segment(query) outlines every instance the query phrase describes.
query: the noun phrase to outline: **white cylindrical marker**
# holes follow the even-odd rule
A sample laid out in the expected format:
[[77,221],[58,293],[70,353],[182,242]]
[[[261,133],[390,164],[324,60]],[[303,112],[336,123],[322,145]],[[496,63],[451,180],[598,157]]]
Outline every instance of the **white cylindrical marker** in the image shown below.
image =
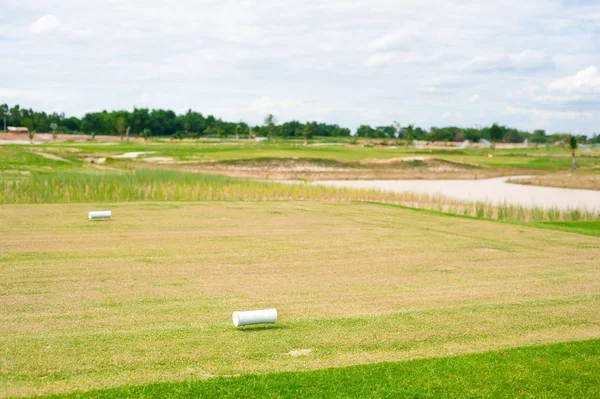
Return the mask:
[[112,211],[92,211],[88,213],[90,221],[91,220],[94,219],[110,219],[112,216]]
[[242,311],[234,311],[232,317],[234,326],[236,327],[249,325],[260,324],[274,324],[277,319],[277,309],[264,309],[266,310]]

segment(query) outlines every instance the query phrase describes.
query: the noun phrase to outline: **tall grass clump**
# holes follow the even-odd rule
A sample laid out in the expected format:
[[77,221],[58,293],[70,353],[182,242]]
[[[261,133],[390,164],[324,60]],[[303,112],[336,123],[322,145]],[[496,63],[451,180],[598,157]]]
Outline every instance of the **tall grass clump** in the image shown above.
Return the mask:
[[162,201],[260,201],[285,200],[348,201],[360,201],[379,202],[485,219],[525,222],[600,220],[598,212],[574,210],[563,211],[556,209],[532,208],[507,204],[495,205],[490,203],[457,201],[438,194],[395,193],[370,189],[337,188],[300,182],[290,183],[271,182],[158,169],[136,169],[119,171],[69,171],[61,173],[34,173],[28,176],[0,177],[0,204],[62,203],[93,202]]
[[349,201],[362,200],[391,202],[395,199],[421,201],[423,196],[412,194],[401,195],[373,190],[361,190],[342,188],[336,188],[307,184],[288,184],[165,170],[138,169],[130,171],[100,172],[69,172],[58,174],[35,174],[25,177],[0,179],[0,204],[41,203],[98,202],[149,201],[183,201],[246,200],[254,201],[269,200],[334,200]]

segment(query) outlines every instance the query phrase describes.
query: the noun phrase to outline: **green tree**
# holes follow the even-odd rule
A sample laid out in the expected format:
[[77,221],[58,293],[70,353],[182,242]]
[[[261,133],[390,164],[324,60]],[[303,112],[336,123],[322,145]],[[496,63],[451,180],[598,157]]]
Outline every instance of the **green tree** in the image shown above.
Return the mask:
[[52,130],[52,134],[53,140],[56,140],[56,130],[58,126],[58,124],[54,122],[53,121],[50,125],[50,127]]
[[404,137],[406,141],[406,144],[407,146],[413,142],[415,138],[414,125],[410,124],[405,129],[404,133]]
[[578,147],[578,144],[577,137],[571,134],[568,137],[568,145],[572,155],[572,170],[576,170],[578,167],[576,163],[576,151]]
[[9,112],[9,107],[7,104],[3,104],[1,105],[0,106],[0,119],[1,117],[3,121],[4,131],[5,133],[7,130],[7,120],[10,115]]
[[312,139],[314,137],[316,130],[316,123],[312,122],[314,123],[306,123],[302,131],[302,136],[303,136],[305,140],[304,145],[308,145],[308,140]]
[[27,127],[29,131],[30,131],[34,130],[34,126],[33,121],[30,117],[24,117],[21,121],[22,126]]
[[141,136],[145,141],[146,153],[148,153],[148,140],[152,135],[152,133],[150,129],[147,128],[142,131]]
[[400,122],[394,121],[393,124],[394,130],[394,134],[396,138],[396,145],[399,145],[400,143],[400,139],[401,139],[403,134],[403,130]]
[[115,128],[120,137],[120,140],[123,141],[123,136],[125,132],[126,122],[125,117],[121,116],[122,117],[118,117],[115,123]]
[[490,128],[489,130],[491,141],[494,142],[500,141],[503,139],[504,133],[503,129],[497,124],[495,122]]
[[534,131],[531,137],[531,142],[541,144],[547,142],[547,139],[545,130],[541,130],[539,129]]
[[30,144],[33,144],[33,138],[35,137],[36,133],[36,131],[34,130],[30,130],[29,129],[28,134],[30,140]]
[[225,138],[227,138],[227,131],[223,126],[223,122],[219,119],[217,123],[217,136],[222,139]]
[[367,125],[362,125],[357,129],[356,133],[358,137],[363,137],[367,139],[373,137],[374,131],[374,130],[371,126]]
[[173,139],[181,141],[184,139],[184,136],[183,132],[179,131],[172,136]]
[[275,133],[275,129],[277,121],[274,115],[273,114],[269,114],[265,117],[264,122],[265,127],[266,125],[267,131],[267,135],[270,140],[273,137]]

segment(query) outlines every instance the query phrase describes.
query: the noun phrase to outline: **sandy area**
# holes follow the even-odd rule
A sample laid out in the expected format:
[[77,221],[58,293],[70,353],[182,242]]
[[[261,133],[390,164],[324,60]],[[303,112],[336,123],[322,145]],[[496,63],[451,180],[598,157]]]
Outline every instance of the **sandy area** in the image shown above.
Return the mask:
[[111,156],[111,158],[118,159],[135,159],[142,155],[153,154],[157,152],[153,151],[150,151],[148,152],[130,152],[123,154]]
[[146,157],[148,158],[143,158],[142,161],[151,163],[164,164],[172,164],[175,162],[173,158],[174,157]]

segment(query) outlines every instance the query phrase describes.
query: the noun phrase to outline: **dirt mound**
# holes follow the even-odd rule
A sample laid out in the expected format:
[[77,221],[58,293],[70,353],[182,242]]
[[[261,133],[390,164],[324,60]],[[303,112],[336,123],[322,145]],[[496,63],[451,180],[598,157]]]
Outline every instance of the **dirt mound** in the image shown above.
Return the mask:
[[[262,158],[208,162],[197,161],[193,162],[184,161],[175,163],[168,166],[177,169],[203,173],[209,173],[230,176],[287,180],[303,179],[314,180],[384,180],[407,179],[476,179],[485,176],[494,176],[494,170],[484,170],[472,165],[448,161],[441,159],[423,156],[387,159],[372,159],[357,161],[346,161],[312,158]],[[157,165],[165,162],[153,162]]]
[[351,163],[347,163],[334,160],[307,158],[257,158],[248,160],[230,160],[217,162],[206,166],[210,168],[230,170],[249,171],[276,172],[322,172],[345,171],[349,169],[354,169],[358,166]]

